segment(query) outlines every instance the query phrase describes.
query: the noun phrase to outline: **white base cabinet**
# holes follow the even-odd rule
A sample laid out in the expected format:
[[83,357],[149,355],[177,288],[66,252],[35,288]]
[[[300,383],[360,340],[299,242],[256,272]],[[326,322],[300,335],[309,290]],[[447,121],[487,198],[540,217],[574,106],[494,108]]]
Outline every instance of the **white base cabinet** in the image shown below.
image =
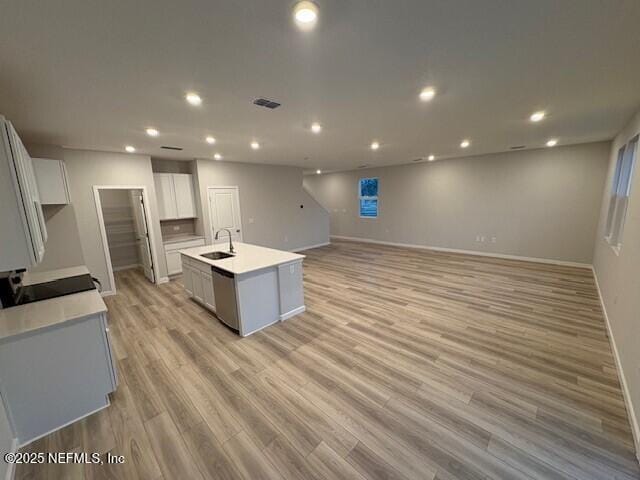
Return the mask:
[[21,446],[109,405],[108,394],[117,388],[117,372],[110,344],[106,313],[101,313],[0,340],[0,392],[10,423]]
[[215,313],[216,309],[215,294],[213,286],[212,270],[210,265],[182,255],[182,263],[184,287],[188,294],[195,300],[211,311]]
[[165,243],[164,245],[167,267],[168,275],[175,275],[183,273],[182,265],[179,250],[200,246],[205,246],[205,241],[203,237],[199,239],[189,240],[178,242]]

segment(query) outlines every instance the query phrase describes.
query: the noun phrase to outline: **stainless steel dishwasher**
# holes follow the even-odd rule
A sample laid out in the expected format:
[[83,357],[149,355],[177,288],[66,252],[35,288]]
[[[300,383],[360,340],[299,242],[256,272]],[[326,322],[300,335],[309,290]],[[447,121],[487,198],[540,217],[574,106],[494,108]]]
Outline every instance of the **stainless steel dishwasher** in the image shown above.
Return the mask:
[[224,323],[235,330],[239,332],[239,321],[237,307],[235,280],[234,275],[231,273],[216,267],[212,267],[212,272],[216,311],[216,316]]

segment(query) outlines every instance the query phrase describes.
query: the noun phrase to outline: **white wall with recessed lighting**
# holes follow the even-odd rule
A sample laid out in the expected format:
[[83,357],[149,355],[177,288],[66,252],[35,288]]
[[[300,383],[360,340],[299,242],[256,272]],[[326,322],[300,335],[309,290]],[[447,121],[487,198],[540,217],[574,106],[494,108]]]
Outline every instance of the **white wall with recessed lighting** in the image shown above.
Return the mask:
[[616,137],[611,145],[608,164],[608,172],[600,212],[600,220],[595,239],[594,268],[600,291],[615,356],[636,443],[637,455],[640,453],[640,294],[640,150],[637,154],[621,247],[618,252],[614,251],[604,237],[613,176],[619,149],[640,133],[640,111],[634,118]]
[[[305,176],[305,185],[314,197],[331,212],[331,236],[341,236],[394,243],[454,249],[591,264],[596,230],[610,147],[609,142],[587,144],[444,160],[399,166],[365,169],[337,173]],[[364,177],[379,177],[379,216],[375,219],[358,217],[358,180]],[[485,237],[484,243],[476,241],[478,236]]]
[[238,186],[242,218],[243,240],[248,243],[285,250],[296,250],[329,242],[329,213],[303,189],[303,179],[302,168],[217,161],[198,159],[194,173],[200,194],[200,209],[204,208],[205,212],[199,211],[197,226],[198,233],[206,235],[207,243],[212,243],[207,198],[207,188],[211,186]]

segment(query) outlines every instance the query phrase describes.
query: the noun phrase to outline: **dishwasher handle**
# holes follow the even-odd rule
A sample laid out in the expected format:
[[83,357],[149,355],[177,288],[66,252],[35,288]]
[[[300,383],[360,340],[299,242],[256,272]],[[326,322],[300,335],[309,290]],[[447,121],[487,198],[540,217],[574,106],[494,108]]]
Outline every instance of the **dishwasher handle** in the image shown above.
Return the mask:
[[234,274],[225,270],[223,270],[217,267],[213,266],[212,267],[212,271],[217,274],[228,278],[234,278]]

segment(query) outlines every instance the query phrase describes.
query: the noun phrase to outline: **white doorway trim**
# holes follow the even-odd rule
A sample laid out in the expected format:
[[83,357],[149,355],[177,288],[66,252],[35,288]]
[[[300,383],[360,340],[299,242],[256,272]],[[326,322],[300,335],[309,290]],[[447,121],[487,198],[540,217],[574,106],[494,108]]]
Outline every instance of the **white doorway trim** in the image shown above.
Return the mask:
[[144,202],[144,210],[148,228],[149,240],[154,271],[154,276],[155,284],[160,284],[160,277],[158,271],[158,265],[156,253],[155,237],[149,210],[149,199],[146,185],[94,185],[93,187],[96,209],[106,265],[110,284],[110,290],[101,292],[101,296],[108,296],[116,294],[115,280],[112,266],[102,208],[100,197],[100,190],[141,190]]
[[241,228],[240,229],[240,242],[243,242],[244,225],[243,227],[242,223],[242,214],[241,210],[239,188],[238,186],[216,185],[208,185],[207,188],[207,204],[208,214],[209,228],[209,232],[211,236],[211,244],[214,244],[214,240],[215,234],[212,215],[210,198],[211,190],[220,188],[229,189],[235,189],[238,200],[238,212],[240,219]]

